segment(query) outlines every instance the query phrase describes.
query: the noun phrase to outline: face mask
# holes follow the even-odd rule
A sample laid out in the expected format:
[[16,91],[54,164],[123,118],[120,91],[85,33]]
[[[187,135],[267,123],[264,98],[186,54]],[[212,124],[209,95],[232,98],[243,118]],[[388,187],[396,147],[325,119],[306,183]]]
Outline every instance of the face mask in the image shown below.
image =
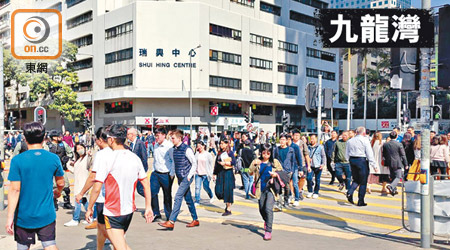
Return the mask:
[[80,155],[84,155],[85,153],[85,149],[80,149],[82,150],[77,150],[77,153]]

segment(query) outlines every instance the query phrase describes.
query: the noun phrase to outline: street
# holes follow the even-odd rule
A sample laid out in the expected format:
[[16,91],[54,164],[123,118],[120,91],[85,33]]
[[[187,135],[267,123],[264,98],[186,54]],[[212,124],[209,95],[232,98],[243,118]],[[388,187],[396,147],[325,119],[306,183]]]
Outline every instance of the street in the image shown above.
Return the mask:
[[[322,179],[320,195],[319,199],[309,199],[305,197],[298,207],[293,207],[274,214],[273,239],[269,242],[263,241],[263,222],[259,213],[257,199],[245,200],[243,191],[235,189],[235,202],[232,208],[233,215],[228,217],[221,216],[225,206],[222,202],[216,200],[213,204],[209,204],[209,199],[203,199],[201,205],[197,207],[200,223],[200,227],[189,229],[184,226],[192,220],[185,204],[173,231],[165,231],[156,223],[146,224],[140,212],[135,212],[133,220],[129,230],[126,235],[127,241],[132,249],[147,249],[151,248],[164,249],[243,249],[271,249],[275,248],[290,249],[310,248],[315,249],[350,249],[354,248],[373,249],[417,249],[420,245],[420,234],[409,232],[402,227],[401,214],[401,196],[382,196],[380,192],[381,186],[373,185],[371,194],[366,194],[367,207],[359,207],[349,204],[346,200],[345,195],[338,190],[336,185],[328,185],[329,178],[326,174]],[[71,219],[72,211],[60,208],[57,214],[57,244],[60,249],[95,249],[96,243],[96,230],[85,230],[81,223],[76,227],[66,227],[62,225]],[[0,249],[15,249],[16,245],[12,236],[5,236],[4,228],[0,234]],[[438,239],[433,248],[438,249],[450,249],[447,239]],[[136,206],[142,211],[144,204],[144,199],[136,194]],[[6,211],[0,211],[0,224],[5,225]],[[30,249],[42,249],[40,243]],[[171,193],[176,193],[177,187],[175,183]],[[207,194],[202,189],[202,198],[207,198]],[[236,176],[238,187],[240,187],[240,177]],[[159,196],[161,209],[162,207],[162,193]],[[194,182],[191,187],[191,192],[194,192]],[[104,249],[113,249],[109,245]]]

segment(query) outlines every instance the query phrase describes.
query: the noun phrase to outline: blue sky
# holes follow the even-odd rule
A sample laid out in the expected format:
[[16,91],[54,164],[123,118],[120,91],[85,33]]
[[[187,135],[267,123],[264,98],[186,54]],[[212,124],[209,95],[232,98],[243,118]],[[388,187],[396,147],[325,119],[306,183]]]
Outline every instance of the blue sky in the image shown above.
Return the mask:
[[[434,6],[438,6],[448,4],[450,4],[450,0],[431,0],[431,4],[432,8]],[[421,6],[421,0],[412,0],[412,6],[416,8],[420,8]]]

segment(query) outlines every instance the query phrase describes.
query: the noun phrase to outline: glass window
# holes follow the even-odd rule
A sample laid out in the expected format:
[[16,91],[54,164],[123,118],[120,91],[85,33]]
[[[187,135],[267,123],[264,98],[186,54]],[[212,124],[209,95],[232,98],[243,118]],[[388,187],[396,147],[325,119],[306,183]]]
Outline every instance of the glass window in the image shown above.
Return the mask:
[[131,74],[127,75],[126,75],[108,78],[105,79],[105,88],[113,88],[117,87],[128,86],[133,84],[133,78]]
[[255,81],[250,81],[250,90],[257,91],[268,92],[272,92],[272,83],[261,82]]
[[116,101],[118,102],[106,103],[105,104],[105,114],[124,113],[128,113],[133,112],[133,101]]
[[133,31],[133,22],[131,21],[132,22],[125,23],[105,30],[105,38],[106,40],[129,33]]
[[230,38],[236,40],[241,40],[241,31],[213,24],[210,24],[210,34],[223,37]]
[[83,14],[70,19],[66,21],[67,27],[67,29],[70,29],[78,26],[85,23],[92,21],[93,16],[92,18],[93,13],[94,12],[90,11]]

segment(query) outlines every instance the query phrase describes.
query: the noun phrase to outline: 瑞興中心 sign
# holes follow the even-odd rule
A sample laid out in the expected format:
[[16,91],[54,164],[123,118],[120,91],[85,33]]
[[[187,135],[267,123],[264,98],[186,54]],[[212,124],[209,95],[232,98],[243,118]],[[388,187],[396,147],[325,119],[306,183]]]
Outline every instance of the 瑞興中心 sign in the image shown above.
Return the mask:
[[316,28],[316,34],[321,36],[321,41],[324,47],[335,48],[347,48],[351,47],[372,48],[406,48],[410,47],[423,48],[434,46],[434,25],[431,13],[426,10],[414,9],[320,9],[317,15],[318,21]]
[[[164,48],[157,48],[153,51],[150,51],[151,55],[155,55],[155,61],[139,62],[138,64],[140,68],[196,68],[197,64],[194,62],[188,62],[178,61],[174,62],[162,61],[161,60],[169,57],[171,58],[167,60],[176,60],[178,59],[183,60],[187,59],[182,55],[180,50],[176,48],[172,49],[169,55],[165,54]],[[149,54],[149,51],[147,48],[139,48],[138,53],[139,58],[143,57],[147,58]],[[187,54],[187,58],[192,58],[196,55],[195,51],[191,51]]]

